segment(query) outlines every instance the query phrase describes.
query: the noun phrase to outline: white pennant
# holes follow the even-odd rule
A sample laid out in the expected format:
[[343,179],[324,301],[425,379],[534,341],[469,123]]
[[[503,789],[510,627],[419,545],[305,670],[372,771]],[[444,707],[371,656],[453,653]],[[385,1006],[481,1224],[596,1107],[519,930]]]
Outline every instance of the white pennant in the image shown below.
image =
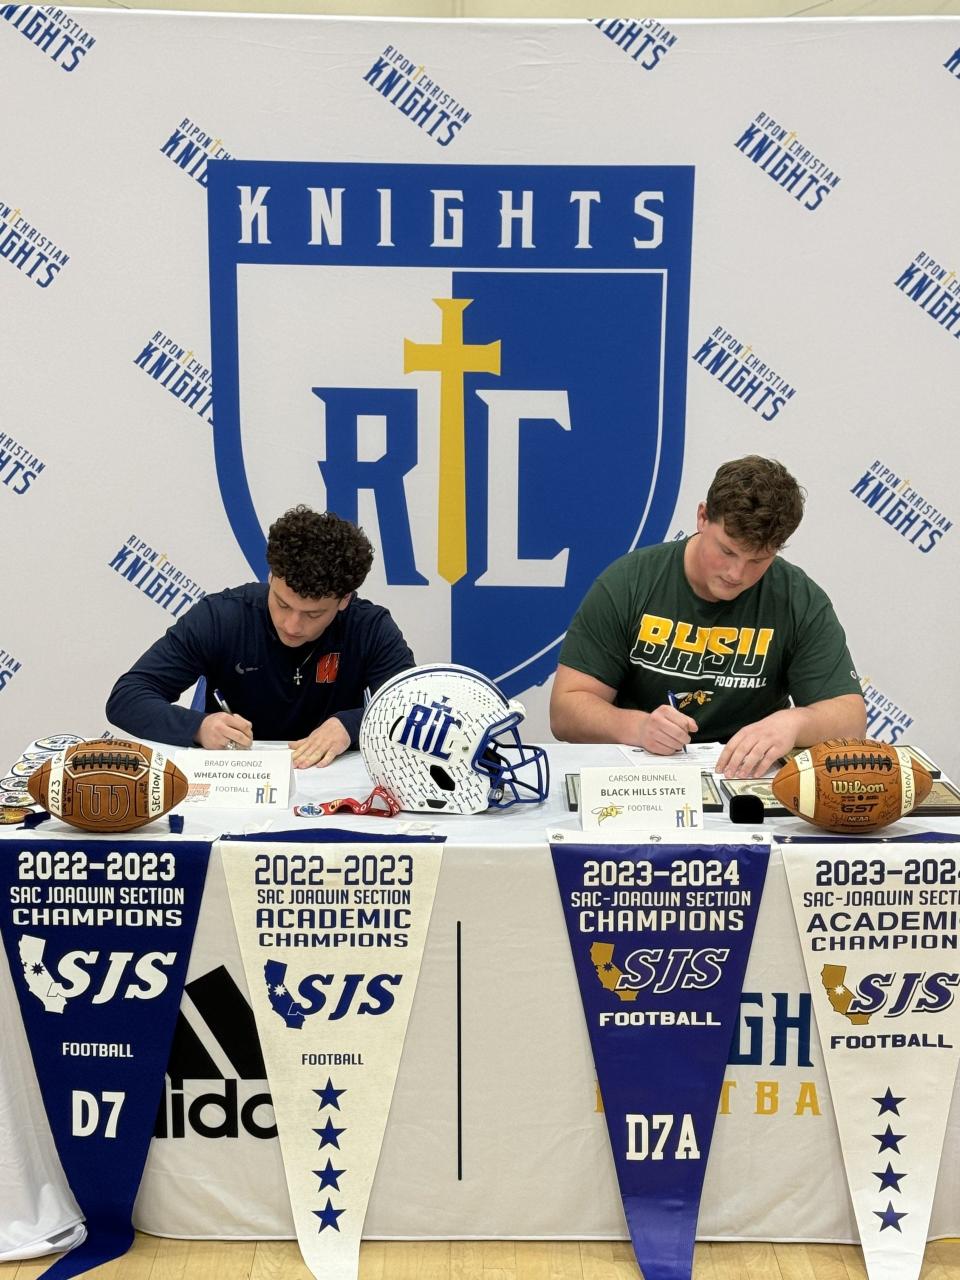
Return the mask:
[[783,846],[783,855],[836,1117],[848,1182],[869,1280],[916,1280],[920,1273],[960,1049],[960,953],[955,949],[957,888],[960,865],[957,845],[863,843]]
[[443,843],[282,844],[256,843],[225,842],[220,845],[240,949],[270,1084],[296,1233],[305,1263],[319,1280],[356,1280],[364,1218],[378,1161],[434,899]]

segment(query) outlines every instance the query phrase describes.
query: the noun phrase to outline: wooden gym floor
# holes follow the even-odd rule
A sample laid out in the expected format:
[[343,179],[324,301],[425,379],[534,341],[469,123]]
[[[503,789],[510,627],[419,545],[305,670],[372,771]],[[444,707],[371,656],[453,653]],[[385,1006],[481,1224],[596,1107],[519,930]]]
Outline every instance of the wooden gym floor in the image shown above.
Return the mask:
[[[640,1276],[628,1243],[528,1241],[486,1242],[434,1241],[426,1242],[370,1242],[361,1247],[359,1280],[513,1280],[635,1280]],[[132,1250],[123,1258],[89,1273],[96,1280],[311,1280],[294,1242],[220,1242],[173,1240],[138,1234]],[[860,1249],[854,1246],[751,1243],[697,1244],[693,1280],[866,1280]],[[960,1280],[960,1240],[928,1243],[920,1280]],[[37,1280],[52,1259],[0,1263],[0,1280]]]

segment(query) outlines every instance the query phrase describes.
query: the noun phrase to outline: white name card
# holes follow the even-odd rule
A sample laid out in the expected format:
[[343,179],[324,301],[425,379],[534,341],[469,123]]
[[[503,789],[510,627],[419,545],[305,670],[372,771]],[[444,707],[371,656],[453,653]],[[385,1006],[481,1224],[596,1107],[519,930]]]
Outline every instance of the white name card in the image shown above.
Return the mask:
[[189,789],[184,803],[204,803],[217,807],[287,807],[292,793],[293,770],[291,749],[284,748],[265,750],[207,751],[200,749],[185,749],[177,752],[176,762],[188,779]]
[[591,767],[581,769],[580,806],[582,830],[596,830],[611,836],[622,830],[701,832],[703,828],[701,772],[699,765],[669,763],[631,768]]

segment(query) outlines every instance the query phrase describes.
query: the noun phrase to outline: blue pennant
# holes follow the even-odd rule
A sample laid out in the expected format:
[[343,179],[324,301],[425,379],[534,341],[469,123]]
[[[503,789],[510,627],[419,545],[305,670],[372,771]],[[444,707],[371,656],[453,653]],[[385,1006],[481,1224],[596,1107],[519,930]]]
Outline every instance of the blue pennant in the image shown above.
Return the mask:
[[[556,842],[552,853],[626,1217],[638,1263],[646,1280],[689,1280],[703,1178],[769,856],[768,845],[581,845]],[[710,908],[703,907],[706,888],[710,890]]]
[[86,896],[76,907],[60,905],[56,913],[46,913],[49,884],[30,879],[39,918],[12,903],[21,874],[28,874],[37,840],[29,834],[0,842],[0,924],[50,1125],[66,1177],[87,1223],[87,1240],[52,1264],[43,1275],[64,1280],[123,1255],[133,1242],[132,1212],[155,1124],[211,849],[208,843],[155,840],[149,844],[93,836],[70,844],[70,876]]

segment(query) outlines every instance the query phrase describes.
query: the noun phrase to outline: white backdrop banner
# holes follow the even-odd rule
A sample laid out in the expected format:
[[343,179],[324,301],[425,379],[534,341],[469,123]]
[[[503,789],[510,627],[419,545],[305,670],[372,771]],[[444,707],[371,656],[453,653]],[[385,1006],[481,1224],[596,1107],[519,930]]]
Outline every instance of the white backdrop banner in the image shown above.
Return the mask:
[[874,737],[923,745],[950,774],[960,761],[944,703],[944,641],[957,627],[957,437],[945,424],[958,389],[960,290],[955,156],[960,148],[960,19],[658,23],[657,19],[471,23],[68,11],[12,3],[0,6],[0,76],[25,125],[6,136],[0,190],[0,340],[4,356],[4,419],[0,427],[0,526],[11,603],[17,588],[32,602],[0,613],[0,764],[42,733],[103,731],[105,699],[117,674],[204,594],[263,575],[266,526],[298,500],[360,519],[379,551],[364,593],[390,607],[421,662],[450,659],[480,668],[528,705],[531,738],[545,737],[548,686],[566,625],[596,572],[632,546],[683,537],[718,463],[752,451],[779,456],[810,490],[806,518],[788,550],[833,597],[861,675]]

